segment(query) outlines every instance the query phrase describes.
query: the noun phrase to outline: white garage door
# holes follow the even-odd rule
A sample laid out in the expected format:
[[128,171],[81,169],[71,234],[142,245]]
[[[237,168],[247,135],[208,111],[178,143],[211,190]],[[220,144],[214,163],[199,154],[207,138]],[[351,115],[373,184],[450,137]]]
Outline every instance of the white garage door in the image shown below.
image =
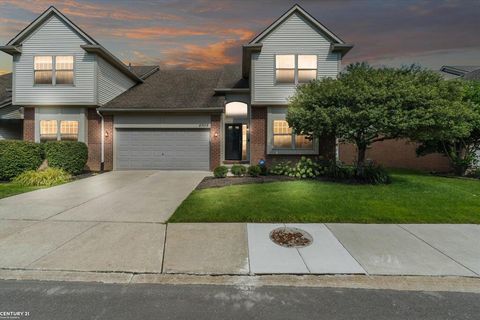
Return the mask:
[[199,129],[122,129],[118,128],[116,132],[116,169],[120,170],[133,169],[152,169],[175,170],[209,170],[210,149],[209,136],[209,130]]

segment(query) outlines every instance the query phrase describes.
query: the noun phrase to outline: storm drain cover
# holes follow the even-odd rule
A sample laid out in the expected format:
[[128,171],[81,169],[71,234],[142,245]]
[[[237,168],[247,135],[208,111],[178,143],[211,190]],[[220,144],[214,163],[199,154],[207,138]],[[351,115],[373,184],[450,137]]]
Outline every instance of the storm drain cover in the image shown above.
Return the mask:
[[313,241],[312,236],[307,232],[303,230],[297,228],[291,227],[282,227],[274,229],[270,233],[270,238],[274,243],[283,247],[292,248],[297,248],[309,246]]

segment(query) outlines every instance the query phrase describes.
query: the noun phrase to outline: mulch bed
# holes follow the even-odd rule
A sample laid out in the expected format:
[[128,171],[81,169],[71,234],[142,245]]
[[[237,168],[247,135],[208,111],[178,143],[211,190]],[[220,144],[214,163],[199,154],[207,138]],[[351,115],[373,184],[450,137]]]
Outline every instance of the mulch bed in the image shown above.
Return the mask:
[[283,181],[292,181],[297,179],[285,176],[280,176],[268,175],[270,176],[249,177],[251,176],[239,177],[228,177],[224,178],[206,177],[199,184],[196,189],[201,189],[222,187],[234,185],[264,183]]
[[78,175],[72,176],[72,180],[78,180],[94,176],[104,173],[105,172],[96,172],[90,171],[86,171]]
[[311,244],[313,240],[310,234],[305,231],[301,230],[297,228],[286,227],[282,227],[274,230],[270,233],[270,239],[275,243],[281,246],[290,248],[299,247],[303,247],[307,246]]

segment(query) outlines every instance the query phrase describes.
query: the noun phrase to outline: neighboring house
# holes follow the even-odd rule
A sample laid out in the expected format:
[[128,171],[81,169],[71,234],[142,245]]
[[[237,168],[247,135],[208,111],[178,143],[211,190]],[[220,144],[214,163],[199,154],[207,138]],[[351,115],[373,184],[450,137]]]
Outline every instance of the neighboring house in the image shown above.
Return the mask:
[[468,80],[480,80],[480,66],[448,66],[446,65],[441,67],[440,72],[442,76],[446,79],[451,79],[462,78]]
[[296,4],[243,48],[242,66],[227,66],[222,70],[203,71],[185,70],[161,70],[157,67],[129,67],[125,65],[55,8],[51,7],[0,49],[13,57],[12,105],[23,111],[23,139],[32,141],[75,140],[86,142],[89,149],[88,167],[93,170],[104,169],[211,169],[223,163],[256,163],[260,160],[290,159],[303,155],[335,157],[335,138],[318,137],[312,141],[301,135],[295,135],[285,120],[288,97],[293,94],[297,85],[321,77],[336,77],[340,70],[342,57],[352,48]]
[[[242,65],[227,65],[221,70],[159,70],[158,66],[127,66],[108,51],[55,8],[51,7],[0,49],[13,57],[13,75],[10,110],[18,119],[17,133],[23,127],[23,139],[40,142],[52,140],[74,140],[86,142],[89,149],[88,167],[92,170],[133,169],[182,169],[209,170],[221,164],[241,163],[256,164],[263,159],[270,163],[281,160],[296,159],[303,155],[335,158],[336,145],[334,137],[317,137],[312,141],[301,135],[294,134],[285,119],[289,97],[293,95],[297,86],[310,80],[337,76],[341,69],[342,58],[353,46],[346,43],[296,4],[242,48]],[[367,154],[386,166],[409,167],[431,170],[448,165],[446,159],[438,155],[416,158],[412,147],[407,142],[379,143]],[[339,159],[348,162],[353,160],[353,149],[346,145],[340,145],[337,151]]]
[[23,116],[20,111],[19,108],[12,106],[11,100],[12,80],[12,74],[10,73],[8,74],[0,75],[0,140],[9,139],[21,139],[23,132]]

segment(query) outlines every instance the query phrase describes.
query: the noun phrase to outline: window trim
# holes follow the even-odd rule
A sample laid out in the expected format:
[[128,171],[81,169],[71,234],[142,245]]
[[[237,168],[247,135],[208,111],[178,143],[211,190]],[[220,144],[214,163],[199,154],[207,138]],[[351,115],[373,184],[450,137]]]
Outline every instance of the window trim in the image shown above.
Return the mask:
[[[318,58],[318,54],[312,53],[283,53],[279,54],[274,54],[274,62],[273,60],[274,68],[274,86],[292,86],[292,85],[296,86],[307,83],[309,82],[299,82],[298,79],[299,79],[298,75],[300,68],[299,70],[298,63],[298,56],[303,56],[303,55],[307,56],[311,55],[316,57],[317,66],[316,71],[316,75],[315,79],[318,79],[319,74],[318,65],[319,67]],[[293,55],[294,57],[294,82],[292,83],[286,83],[278,82],[277,79],[277,70],[292,70],[289,68],[277,68],[276,66],[277,56],[284,56],[287,55]],[[301,70],[316,70],[314,69],[303,69],[303,67]]]
[[[33,60],[32,64],[33,68],[33,86],[36,87],[75,87],[76,85],[76,57],[74,54],[56,55],[51,55],[39,54],[33,56]],[[69,84],[57,84],[56,81],[56,57],[59,56],[63,56],[61,57],[69,56],[73,57],[73,69],[71,69],[73,72],[73,83]],[[52,57],[52,83],[50,84],[39,84],[35,83],[35,57],[46,57],[44,56]],[[66,70],[60,70],[63,71],[69,71],[70,69]]]
[[319,155],[319,142],[318,138],[314,137],[312,143],[312,149],[298,149],[294,148],[295,138],[296,134],[292,132],[291,136],[292,142],[292,148],[278,148],[274,147],[273,141],[274,137],[273,131],[274,127],[273,124],[275,120],[286,120],[287,107],[268,107],[267,116],[267,154],[270,155]]

